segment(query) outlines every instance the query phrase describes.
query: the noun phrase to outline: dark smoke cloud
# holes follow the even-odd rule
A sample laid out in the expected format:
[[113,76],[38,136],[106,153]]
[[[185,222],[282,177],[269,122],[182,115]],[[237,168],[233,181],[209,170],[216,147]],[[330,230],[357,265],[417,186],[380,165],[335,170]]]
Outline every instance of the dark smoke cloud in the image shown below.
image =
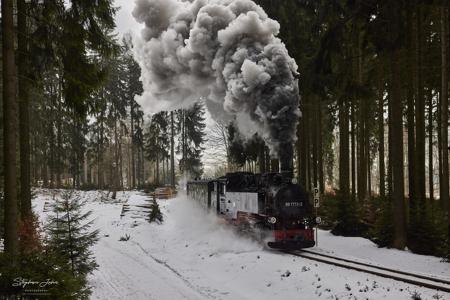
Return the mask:
[[147,111],[154,112],[188,107],[200,99],[204,100],[209,111],[215,119],[235,119],[239,129],[243,134],[249,137],[256,133],[264,138],[274,156],[283,155],[283,145],[292,144],[296,138],[296,128],[300,112],[298,108],[299,100],[298,86],[296,78],[297,66],[294,60],[290,57],[284,44],[277,37],[280,27],[277,22],[269,18],[262,8],[249,0],[137,0],[133,15],[138,22],[145,24],[145,28],[142,32],[142,40],[136,43],[136,57],[142,67],[142,78],[145,92],[138,100]]

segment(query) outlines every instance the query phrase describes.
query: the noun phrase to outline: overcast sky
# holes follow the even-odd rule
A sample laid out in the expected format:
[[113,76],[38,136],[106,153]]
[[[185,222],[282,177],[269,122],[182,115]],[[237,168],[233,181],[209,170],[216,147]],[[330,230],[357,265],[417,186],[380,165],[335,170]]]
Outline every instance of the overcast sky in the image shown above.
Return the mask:
[[125,33],[130,31],[139,36],[141,28],[144,26],[136,22],[131,13],[135,5],[135,0],[115,0],[115,6],[120,8],[116,15],[116,19],[117,31],[122,35]]

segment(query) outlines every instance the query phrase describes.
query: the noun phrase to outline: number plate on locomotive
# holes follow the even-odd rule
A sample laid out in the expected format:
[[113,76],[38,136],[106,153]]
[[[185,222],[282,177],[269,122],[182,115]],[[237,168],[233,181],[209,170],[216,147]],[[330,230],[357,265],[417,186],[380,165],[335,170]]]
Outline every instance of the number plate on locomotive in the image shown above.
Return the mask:
[[286,202],[285,205],[287,207],[302,207],[303,205],[303,203],[301,202]]

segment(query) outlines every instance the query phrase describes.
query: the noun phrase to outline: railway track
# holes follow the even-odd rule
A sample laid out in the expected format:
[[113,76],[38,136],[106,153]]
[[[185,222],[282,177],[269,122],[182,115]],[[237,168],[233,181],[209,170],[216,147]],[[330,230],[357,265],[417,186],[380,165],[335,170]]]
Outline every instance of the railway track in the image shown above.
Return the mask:
[[307,250],[303,250],[301,251],[286,251],[290,254],[308,259],[341,267],[387,278],[407,283],[432,289],[444,292],[450,293],[450,280],[419,274],[415,274],[408,272],[392,269],[385,267],[352,260],[344,258]]

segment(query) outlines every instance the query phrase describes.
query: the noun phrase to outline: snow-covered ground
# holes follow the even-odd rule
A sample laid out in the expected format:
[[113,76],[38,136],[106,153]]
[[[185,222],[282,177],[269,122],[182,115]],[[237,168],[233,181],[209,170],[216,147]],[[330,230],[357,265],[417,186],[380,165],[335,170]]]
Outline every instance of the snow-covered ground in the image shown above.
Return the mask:
[[[183,196],[170,200],[159,201],[164,217],[164,224],[147,223],[141,207],[133,206],[148,203],[149,197],[137,192],[119,192],[117,201],[104,200],[106,193],[96,192],[79,192],[82,197],[89,200],[85,209],[93,210],[94,224],[101,232],[99,242],[93,248],[99,268],[91,277],[93,288],[92,299],[159,299],[163,300],[192,299],[342,299],[411,299],[414,294],[422,299],[450,299],[450,294],[435,291],[380,277],[328,265],[282,253],[263,249],[262,245],[247,238],[236,235],[231,229],[214,216],[208,214]],[[439,258],[416,255],[408,252],[378,248],[366,239],[335,237],[323,230],[319,234],[319,247],[315,250],[386,266],[450,279],[450,264],[441,262]],[[45,202],[51,202],[53,191],[39,190],[33,207],[44,221],[46,214],[43,210]],[[129,203],[131,210],[121,217],[122,203]],[[128,241],[118,241],[127,235],[131,236]]]

